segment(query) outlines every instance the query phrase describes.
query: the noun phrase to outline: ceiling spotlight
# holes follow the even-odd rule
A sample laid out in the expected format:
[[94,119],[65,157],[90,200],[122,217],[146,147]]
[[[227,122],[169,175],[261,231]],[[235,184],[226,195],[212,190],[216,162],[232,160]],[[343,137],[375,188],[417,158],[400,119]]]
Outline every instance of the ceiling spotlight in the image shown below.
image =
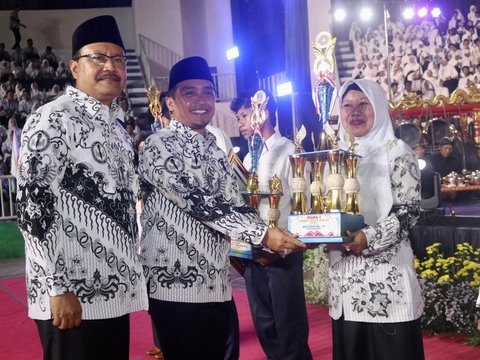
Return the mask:
[[234,46],[226,51],[227,60],[231,60],[237,58],[239,55],[239,50],[237,46]]
[[420,18],[421,18],[425,17],[428,13],[428,11],[427,7],[424,6],[419,9],[417,13]]
[[434,18],[436,18],[440,16],[441,15],[441,11],[439,7],[434,7],[431,12],[431,16]]
[[339,8],[334,11],[334,17],[335,21],[339,21],[339,22],[343,21],[346,17],[346,12],[343,8]]
[[373,17],[373,13],[371,9],[372,8],[365,7],[367,8],[362,8],[359,15],[360,15],[360,19],[363,21],[368,21]]
[[289,80],[288,82],[282,83],[278,85],[277,86],[277,96],[279,96],[279,97],[287,95],[292,94],[293,91],[292,84]]
[[409,20],[411,20],[415,14],[414,9],[412,7],[408,7],[404,9],[403,14],[404,19]]

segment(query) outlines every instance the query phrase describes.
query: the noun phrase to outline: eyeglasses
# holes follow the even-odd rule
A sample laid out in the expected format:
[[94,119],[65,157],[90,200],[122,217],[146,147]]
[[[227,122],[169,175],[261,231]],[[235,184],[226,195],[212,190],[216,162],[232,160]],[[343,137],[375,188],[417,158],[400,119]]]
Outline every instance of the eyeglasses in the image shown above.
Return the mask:
[[77,61],[81,58],[86,58],[84,57],[91,59],[96,65],[100,66],[104,66],[108,61],[108,59],[112,59],[114,66],[121,67],[125,67],[127,63],[127,59],[126,56],[118,55],[111,56],[104,54],[95,53],[93,54],[87,54],[79,56],[73,59],[73,60]]

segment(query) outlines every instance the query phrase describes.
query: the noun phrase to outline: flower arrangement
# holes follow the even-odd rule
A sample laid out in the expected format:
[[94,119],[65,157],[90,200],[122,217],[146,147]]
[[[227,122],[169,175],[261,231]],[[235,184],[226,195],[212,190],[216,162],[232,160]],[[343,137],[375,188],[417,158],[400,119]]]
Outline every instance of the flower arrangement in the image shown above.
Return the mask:
[[329,261],[325,251],[325,245],[320,245],[319,247],[312,249],[305,250],[304,255],[304,266],[305,278],[304,282],[305,294],[307,302],[322,305],[327,305],[328,301],[328,281]]
[[415,258],[415,267],[421,283],[425,306],[422,322],[423,328],[435,333],[447,332],[460,334],[469,337],[471,345],[480,345],[480,337],[477,328],[477,322],[480,317],[480,309],[476,307],[476,301],[480,285],[480,249],[474,250],[469,243],[457,244],[454,255],[446,258],[441,252],[441,244],[436,243],[426,248],[428,257],[422,261]]

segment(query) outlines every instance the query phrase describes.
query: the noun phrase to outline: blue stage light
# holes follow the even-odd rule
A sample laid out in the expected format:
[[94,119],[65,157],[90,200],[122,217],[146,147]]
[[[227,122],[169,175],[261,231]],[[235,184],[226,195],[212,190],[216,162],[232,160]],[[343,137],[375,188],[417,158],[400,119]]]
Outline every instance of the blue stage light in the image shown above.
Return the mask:
[[277,86],[277,96],[283,96],[287,95],[292,94],[293,91],[292,84],[289,80],[288,82],[282,83],[278,85]]
[[434,7],[431,12],[431,16],[434,18],[436,18],[440,16],[441,14],[441,9],[438,7]]

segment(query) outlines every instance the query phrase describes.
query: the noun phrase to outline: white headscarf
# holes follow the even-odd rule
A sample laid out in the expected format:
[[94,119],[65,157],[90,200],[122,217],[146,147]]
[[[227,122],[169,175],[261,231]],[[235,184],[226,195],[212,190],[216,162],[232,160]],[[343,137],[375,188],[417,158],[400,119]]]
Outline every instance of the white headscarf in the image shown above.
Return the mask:
[[[357,85],[368,98],[374,109],[374,123],[372,129],[364,136],[354,139],[358,145],[355,149],[355,153],[363,157],[359,162],[357,177],[360,186],[359,197],[359,207],[367,225],[373,225],[387,217],[390,212],[393,202],[389,166],[390,160],[406,153],[411,153],[412,149],[402,141],[396,139],[393,128],[388,108],[388,104],[384,90],[375,81],[364,79],[349,80],[342,86],[339,92],[339,98],[342,99],[348,87],[353,84]],[[349,147],[344,140],[345,130],[340,120],[339,135],[340,139],[339,144],[340,148],[345,150]],[[395,147],[394,140],[398,140]]]

